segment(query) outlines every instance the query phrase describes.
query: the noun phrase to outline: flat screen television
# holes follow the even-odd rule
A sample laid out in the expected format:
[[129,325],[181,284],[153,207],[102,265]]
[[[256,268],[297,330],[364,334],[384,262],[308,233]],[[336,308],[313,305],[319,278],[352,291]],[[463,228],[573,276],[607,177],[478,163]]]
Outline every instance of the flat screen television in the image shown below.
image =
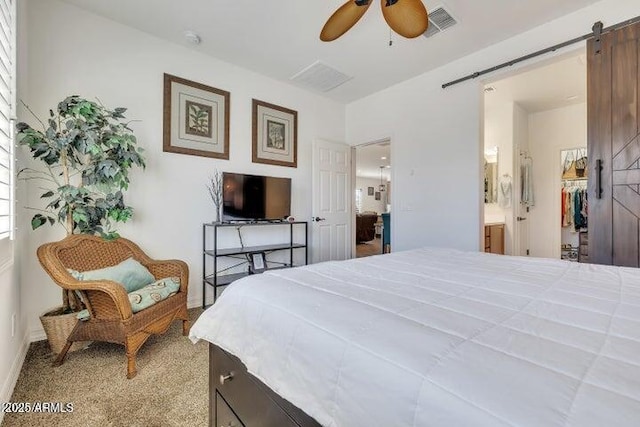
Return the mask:
[[229,173],[223,173],[223,221],[262,220],[280,220],[290,216],[291,202],[291,179],[274,177]]

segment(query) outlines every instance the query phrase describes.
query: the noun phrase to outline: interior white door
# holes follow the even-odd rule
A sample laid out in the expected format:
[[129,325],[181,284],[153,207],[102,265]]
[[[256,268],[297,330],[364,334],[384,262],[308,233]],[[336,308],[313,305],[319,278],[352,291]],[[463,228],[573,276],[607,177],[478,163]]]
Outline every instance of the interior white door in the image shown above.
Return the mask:
[[527,151],[520,151],[517,145],[515,150],[520,152],[519,158],[515,156],[518,160],[518,166],[514,168],[516,186],[515,184],[514,211],[514,240],[513,255],[518,256],[529,256],[530,252],[529,248],[530,232],[529,207],[522,202],[523,188],[523,176],[525,172],[522,166],[529,161]]
[[348,259],[352,257],[351,226],[352,199],[351,190],[351,147],[345,144],[319,140],[314,141],[312,166],[313,172],[313,209],[311,241],[312,245],[312,262],[319,262]]

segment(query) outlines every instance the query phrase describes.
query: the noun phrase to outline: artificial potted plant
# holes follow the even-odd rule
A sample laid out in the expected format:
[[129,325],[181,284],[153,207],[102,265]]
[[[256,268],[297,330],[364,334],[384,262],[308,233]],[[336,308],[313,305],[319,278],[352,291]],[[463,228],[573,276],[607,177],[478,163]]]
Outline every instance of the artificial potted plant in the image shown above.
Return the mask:
[[[25,123],[18,123],[16,127],[19,144],[28,147],[33,158],[42,161],[44,168],[24,168],[17,174],[26,180],[34,181],[44,184],[41,198],[48,202],[31,220],[32,229],[36,229],[46,224],[52,225],[59,223],[65,227],[67,235],[80,233],[101,235],[106,238],[119,237],[112,225],[119,222],[127,222],[132,216],[132,208],[124,204],[123,193],[129,186],[129,170],[134,166],[145,167],[141,149],[137,147],[136,139],[124,116],[125,108],[109,109],[97,102],[89,101],[78,96],[70,96],[59,103],[56,110],[50,110],[50,116],[46,123],[32,113],[42,127],[40,131]],[[54,354],[60,351],[77,320],[74,314],[83,309],[82,303],[74,292],[63,290],[62,306],[44,314],[41,319]]]

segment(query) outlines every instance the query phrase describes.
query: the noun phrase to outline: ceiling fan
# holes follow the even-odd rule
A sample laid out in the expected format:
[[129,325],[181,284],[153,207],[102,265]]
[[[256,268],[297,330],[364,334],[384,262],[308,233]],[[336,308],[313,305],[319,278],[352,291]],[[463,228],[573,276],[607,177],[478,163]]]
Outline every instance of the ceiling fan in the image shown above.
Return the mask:
[[[427,11],[422,0],[381,0],[381,6],[384,18],[391,29],[402,36],[409,38],[414,38],[419,36],[427,30],[429,24]],[[337,10],[333,14],[328,20],[321,31],[320,39],[326,42],[335,40],[341,36],[357,23],[367,10],[373,0],[349,0]]]

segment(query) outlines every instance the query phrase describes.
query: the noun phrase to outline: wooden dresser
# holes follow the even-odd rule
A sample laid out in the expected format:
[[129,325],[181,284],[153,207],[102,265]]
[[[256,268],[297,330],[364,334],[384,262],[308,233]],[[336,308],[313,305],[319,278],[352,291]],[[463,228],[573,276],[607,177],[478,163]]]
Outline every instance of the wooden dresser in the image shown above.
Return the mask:
[[209,344],[209,408],[210,412],[209,427],[321,427],[314,419],[277,394],[254,376],[249,374],[244,364],[237,358],[219,348],[213,344]]
[[588,248],[588,232],[584,231],[579,233],[579,237],[578,258],[578,262],[583,263],[589,263]]
[[485,252],[504,255],[505,241],[505,227],[504,223],[497,223],[495,224],[485,224]]

